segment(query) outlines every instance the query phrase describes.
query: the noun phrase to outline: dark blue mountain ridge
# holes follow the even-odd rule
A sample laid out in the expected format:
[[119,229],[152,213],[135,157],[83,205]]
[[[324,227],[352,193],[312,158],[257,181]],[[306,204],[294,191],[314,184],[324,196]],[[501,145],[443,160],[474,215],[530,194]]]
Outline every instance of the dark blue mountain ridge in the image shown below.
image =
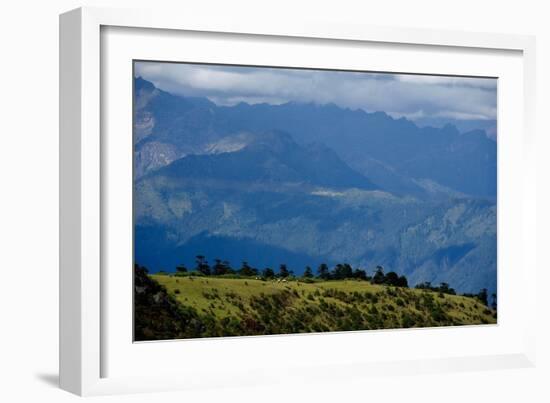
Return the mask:
[[211,114],[216,105],[205,98],[198,98],[177,96],[156,88],[151,82],[138,77],[135,81],[135,120],[139,122],[145,116],[152,116],[154,120],[154,130],[147,138],[139,138],[136,145],[137,149],[147,142],[154,141],[171,144],[186,151],[202,144],[212,138],[217,138],[212,129]]
[[175,245],[165,238],[166,233],[159,228],[144,226],[137,226],[136,231],[137,242],[135,259],[142,265],[155,270],[173,271],[176,266],[183,264],[190,269],[196,266],[196,255],[206,256],[209,262],[213,263],[215,259],[226,260],[234,267],[238,268],[244,260],[258,269],[269,267],[276,270],[279,264],[284,263],[298,275],[303,273],[303,269],[308,265],[315,267],[322,263],[332,264],[336,263],[330,257],[314,256],[303,253],[293,252],[287,249],[263,243],[246,238],[230,237],[211,234],[207,232],[203,232],[191,238],[185,243],[181,245]]
[[336,189],[356,188],[366,190],[381,189],[376,184],[352,169],[339,158],[337,154],[322,144],[316,143],[305,146],[300,146],[286,133],[279,131],[272,131],[255,135],[249,144],[237,151],[216,154],[196,155],[189,155],[177,160],[155,172],[154,175],[180,179],[187,178],[213,179],[236,182],[287,183],[300,183]]
[[[420,194],[423,190],[414,182],[420,179],[427,179],[460,193],[480,197],[494,198],[496,194],[496,143],[478,132],[462,134],[451,124],[441,128],[427,127],[420,128],[411,121],[404,118],[395,119],[383,112],[369,112],[341,108],[333,104],[323,105],[291,102],[280,105],[239,103],[233,106],[217,106],[205,98],[197,98],[176,96],[157,89],[144,79],[136,78],[136,96],[148,98],[136,112],[137,119],[144,114],[154,116],[154,127],[148,136],[140,140],[136,147],[137,152],[148,143],[169,144],[177,155],[204,153],[209,144],[240,132],[258,133],[275,130],[287,132],[298,144],[321,143],[334,150],[343,161],[385,189],[398,194]],[[375,177],[368,171],[374,163],[377,168]]]
[[153,83],[144,79],[140,76],[134,79],[134,88],[135,92],[139,95],[140,92],[151,92],[155,90],[156,88]]

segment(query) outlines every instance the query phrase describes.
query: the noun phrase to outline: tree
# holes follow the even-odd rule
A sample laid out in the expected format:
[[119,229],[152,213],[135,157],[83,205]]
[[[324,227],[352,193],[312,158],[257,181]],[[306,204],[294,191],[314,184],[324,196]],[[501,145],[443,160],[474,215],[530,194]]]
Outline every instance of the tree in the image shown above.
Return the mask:
[[342,279],[353,278],[353,271],[350,265],[346,263],[342,264],[337,264],[333,271],[332,276],[333,279],[337,279],[341,280]]
[[196,258],[196,263],[197,265],[196,270],[200,273],[204,274],[205,275],[210,275],[210,267],[204,255],[197,255]]
[[215,275],[222,275],[230,273],[233,271],[230,266],[228,261],[223,261],[219,259],[215,259],[215,263],[212,269],[212,274]]
[[488,290],[485,288],[484,288],[477,294],[477,298],[485,305],[488,306]]
[[309,266],[308,265],[305,269],[303,276],[305,278],[311,278],[313,277],[313,273],[311,267]]
[[317,273],[318,271],[318,277],[321,279],[326,280],[330,279],[330,274],[328,266],[324,263],[322,263],[318,268]]
[[424,283],[420,283],[415,286],[416,289],[426,289],[431,290],[432,288],[431,282],[422,282]]
[[353,278],[353,271],[352,267],[348,263],[344,263],[342,266],[342,272],[343,278],[347,279],[349,278]]
[[235,274],[235,270],[231,268],[230,262],[226,260],[225,259],[222,263],[222,264],[225,268],[227,274]]
[[395,286],[397,286],[399,282],[399,276],[394,271],[390,271],[385,275],[384,284]]
[[408,282],[407,278],[403,275],[399,277],[397,286],[400,287],[408,288]]
[[185,273],[189,270],[184,266],[186,265],[181,264],[176,267],[176,271],[179,273]]
[[443,293],[448,294],[455,295],[456,293],[454,289],[450,287],[448,283],[444,282],[443,281],[440,285],[438,290]]
[[268,267],[263,270],[262,275],[265,278],[270,279],[275,277],[275,275],[274,271],[270,268]]
[[286,264],[281,264],[279,270],[279,276],[280,278],[284,278],[288,277],[290,273],[289,272],[287,268]]
[[366,271],[358,268],[353,272],[353,278],[355,278],[361,280],[368,280],[367,277]]
[[373,284],[382,284],[385,282],[385,278],[384,271],[382,266],[377,266],[375,271],[374,275],[371,280]]
[[244,276],[253,276],[257,274],[257,270],[252,267],[245,261],[243,261],[242,264],[241,268],[239,270],[239,275]]
[[337,264],[333,270],[331,276],[333,279],[338,280],[345,278],[344,273],[344,266],[341,264]]

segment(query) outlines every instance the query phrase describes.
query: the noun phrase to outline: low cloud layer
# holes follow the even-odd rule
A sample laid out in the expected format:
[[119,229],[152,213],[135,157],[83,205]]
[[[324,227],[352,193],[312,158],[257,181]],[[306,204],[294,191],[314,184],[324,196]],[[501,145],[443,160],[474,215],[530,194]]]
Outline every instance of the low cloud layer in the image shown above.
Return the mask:
[[299,102],[330,103],[353,109],[360,108],[368,112],[383,111],[395,117],[406,117],[414,121],[431,122],[441,122],[480,121],[485,128],[491,127],[496,120],[497,108],[497,79],[374,73],[245,67],[149,62],[138,62],[135,66],[135,74],[154,83],[157,87],[169,92],[186,96],[203,96],[220,105],[232,105],[240,102],[280,104],[291,101]]

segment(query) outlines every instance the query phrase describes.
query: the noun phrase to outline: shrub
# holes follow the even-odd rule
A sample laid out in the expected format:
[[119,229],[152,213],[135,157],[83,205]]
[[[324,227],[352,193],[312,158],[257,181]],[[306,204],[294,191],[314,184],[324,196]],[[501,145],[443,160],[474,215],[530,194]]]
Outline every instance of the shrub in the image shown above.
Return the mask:
[[435,305],[430,309],[430,313],[431,315],[433,320],[437,322],[443,322],[447,320],[447,316],[439,305]]
[[409,328],[414,326],[415,322],[412,316],[407,312],[403,312],[401,320],[401,324],[403,328]]

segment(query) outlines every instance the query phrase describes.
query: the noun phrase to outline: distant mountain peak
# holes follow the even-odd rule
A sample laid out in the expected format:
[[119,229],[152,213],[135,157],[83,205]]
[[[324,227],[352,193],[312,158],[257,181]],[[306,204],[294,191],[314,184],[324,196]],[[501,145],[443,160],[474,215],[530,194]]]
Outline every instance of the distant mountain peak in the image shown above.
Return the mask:
[[337,154],[325,146],[319,145],[300,146],[287,132],[275,130],[261,133],[245,133],[233,136],[231,141],[219,143],[210,149],[211,154],[195,155],[188,155],[150,174],[182,180],[213,180],[223,183],[234,183],[239,182],[244,185],[253,183],[272,184],[284,184],[297,183],[338,189],[353,188],[369,190],[380,188],[364,176],[350,168]]
[[144,90],[150,92],[156,89],[155,85],[151,82],[144,79],[140,76],[138,76],[134,81],[134,85],[136,92]]
[[446,123],[442,128],[441,130],[447,133],[454,135],[459,135],[460,133],[456,126],[454,124],[450,123]]
[[283,153],[294,147],[298,147],[291,135],[286,132],[279,130],[272,130],[270,131],[260,132],[251,137],[247,149],[258,151],[261,150],[267,150],[278,153]]

